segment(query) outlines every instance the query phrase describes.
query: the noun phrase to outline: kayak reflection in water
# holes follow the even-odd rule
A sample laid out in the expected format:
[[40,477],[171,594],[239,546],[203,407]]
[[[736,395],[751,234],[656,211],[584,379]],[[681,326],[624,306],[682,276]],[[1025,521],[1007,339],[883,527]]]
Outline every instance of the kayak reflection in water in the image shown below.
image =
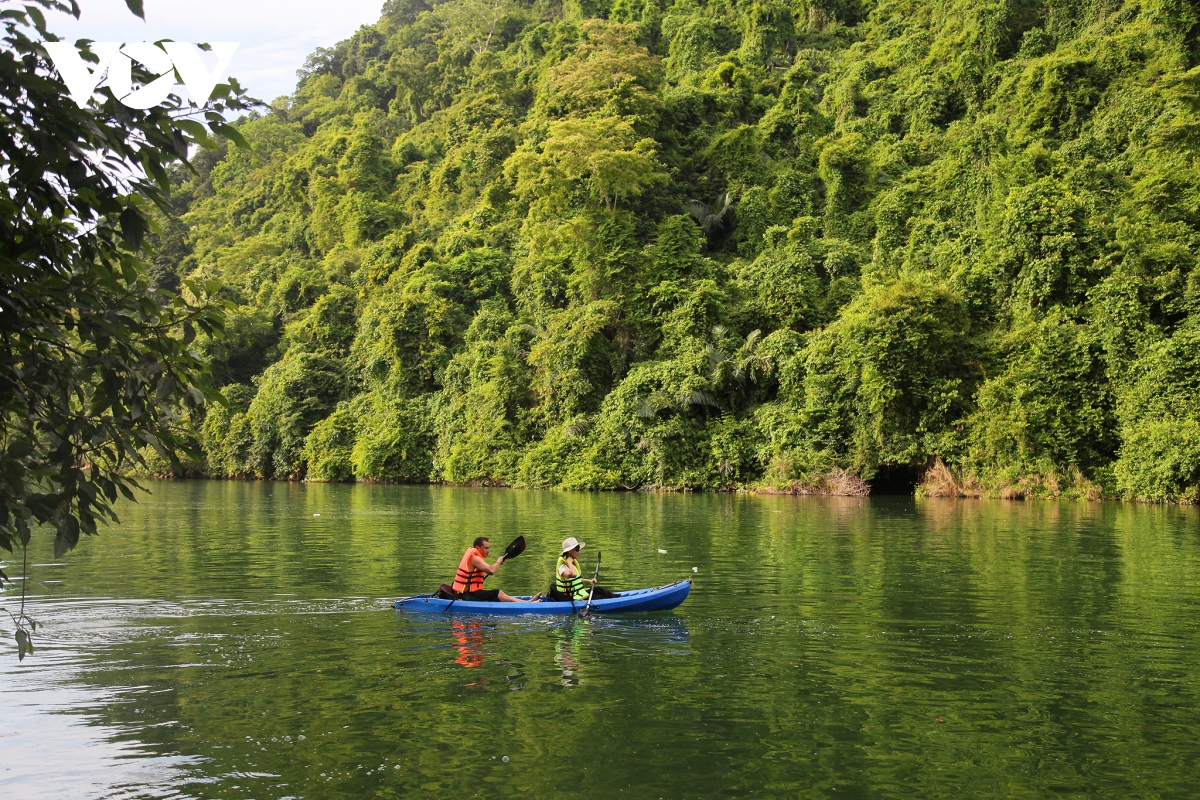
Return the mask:
[[485,560],[490,550],[490,543],[487,537],[479,537],[474,540],[472,547],[468,548],[461,559],[451,588],[456,599],[490,602],[498,601],[509,602],[538,602],[541,596],[540,591],[528,600],[513,597],[497,589],[486,590],[482,586],[487,576],[494,575],[506,558],[503,554],[490,566]]
[[597,584],[595,578],[583,578],[578,560],[579,551],[586,545],[569,536],[562,544],[562,551],[557,563],[555,576],[549,596],[552,601],[586,601],[590,596],[594,599],[606,599],[616,597],[616,593]]

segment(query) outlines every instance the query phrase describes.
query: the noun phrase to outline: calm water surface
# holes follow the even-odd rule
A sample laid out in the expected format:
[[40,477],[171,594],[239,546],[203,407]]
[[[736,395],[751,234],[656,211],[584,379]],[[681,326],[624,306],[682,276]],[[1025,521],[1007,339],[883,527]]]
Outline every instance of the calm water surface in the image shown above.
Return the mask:
[[[30,552],[31,614],[42,623],[35,655],[18,664],[7,616],[0,625],[0,787],[11,798],[151,798],[592,797],[962,798],[966,797],[1195,798],[1200,787],[1200,515],[1193,509],[1124,505],[563,493],[448,488],[190,482],[152,484],[153,495],[122,509],[123,522],[56,562],[46,536]],[[603,551],[602,584],[631,589],[696,575],[693,596],[675,612],[622,618],[529,620],[396,613],[391,602],[448,581],[470,539],[483,533],[501,545],[523,533],[530,549],[488,582],[515,594],[546,588],[560,539],[578,536],[588,570]],[[12,589],[0,594],[0,605],[15,609]]]

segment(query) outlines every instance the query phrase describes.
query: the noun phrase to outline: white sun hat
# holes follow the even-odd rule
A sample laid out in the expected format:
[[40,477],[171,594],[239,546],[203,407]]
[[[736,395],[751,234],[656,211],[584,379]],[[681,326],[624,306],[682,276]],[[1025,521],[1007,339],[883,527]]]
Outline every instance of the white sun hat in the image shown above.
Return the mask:
[[562,542],[562,548],[561,552],[565,553],[576,548],[577,547],[582,549],[585,545],[574,537],[569,537]]

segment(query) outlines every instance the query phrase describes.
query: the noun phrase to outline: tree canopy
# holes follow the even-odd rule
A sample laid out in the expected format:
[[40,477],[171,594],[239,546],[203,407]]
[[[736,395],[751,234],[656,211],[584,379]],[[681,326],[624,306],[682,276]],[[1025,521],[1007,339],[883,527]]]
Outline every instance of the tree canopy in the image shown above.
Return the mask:
[[[218,86],[203,122],[182,115],[199,113],[173,95],[166,104],[142,111],[120,105],[111,88],[101,87],[85,109],[77,106],[54,71],[43,44],[56,38],[47,31],[42,9],[80,13],[77,5],[48,0],[33,0],[28,6],[7,8],[0,18],[0,345],[0,546],[11,552],[16,544],[27,544],[34,526],[47,525],[55,531],[58,554],[74,546],[81,533],[94,534],[100,521],[115,519],[113,505],[120,493],[132,498],[130,471],[146,463],[148,454],[179,467],[179,455],[195,449],[190,431],[219,394],[206,380],[207,367],[196,337],[213,340],[223,327],[224,304],[211,301],[218,285],[173,273],[161,285],[152,278],[151,243],[171,234],[159,224],[171,216],[170,189],[193,148],[217,148],[214,136],[241,139],[222,114],[247,106],[235,83]],[[132,73],[137,86],[155,77],[140,68]],[[140,2],[128,3],[140,14]]]
[[232,402],[204,420],[205,469],[213,476],[302,477],[336,480],[439,480],[540,486],[715,489],[751,485],[807,487],[834,473],[870,480],[901,471],[949,476],[927,491],[1195,500],[1200,487],[1199,268],[1200,21],[1194,4],[1168,0],[1069,2],[1034,0],[715,0],[389,1],[378,22],[309,60],[295,92],[238,128],[254,149],[201,153],[195,175],[179,174],[177,213],[164,223],[162,280],[221,280],[234,311],[226,343],[197,338]]

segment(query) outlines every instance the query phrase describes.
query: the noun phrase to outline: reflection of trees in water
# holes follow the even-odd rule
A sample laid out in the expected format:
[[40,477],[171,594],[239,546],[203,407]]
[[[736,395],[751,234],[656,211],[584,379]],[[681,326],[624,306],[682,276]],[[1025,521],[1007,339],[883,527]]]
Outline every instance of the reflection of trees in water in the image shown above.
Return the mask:
[[[1184,765],[1197,759],[1196,615],[1185,613],[1200,601],[1200,545],[1195,508],[1078,503],[678,495],[567,495],[422,487],[163,482],[125,514],[104,547],[55,567],[49,537],[30,546],[31,576],[66,583],[39,602],[57,642],[41,680],[86,687],[89,700],[53,695],[66,712],[152,757],[198,757],[185,776],[148,777],[128,794],[276,795],[283,780],[295,796],[468,796],[490,785],[495,795],[553,796],[584,779],[591,795],[617,796],[632,783],[647,796],[688,795],[675,781],[683,773],[715,795],[737,784],[750,796],[861,795],[878,785],[894,796],[1043,795],[1048,784],[1089,797],[1190,796]],[[565,520],[576,527],[553,531],[601,545],[624,586],[665,582],[695,557],[702,582],[677,613],[556,618],[382,611],[389,585],[412,591],[445,580],[467,534],[486,529],[502,540]],[[526,555],[506,566],[506,585],[532,587],[549,566]],[[559,768],[562,751],[593,753],[607,769],[565,775]],[[60,764],[69,739],[51,739],[30,720],[25,734]],[[229,599],[232,575],[246,575],[246,600]],[[569,688],[571,716],[564,718],[553,694]],[[74,601],[65,592],[86,585],[90,594]],[[840,784],[861,771],[862,789]],[[512,742],[502,750],[491,736],[497,730]],[[348,585],[372,597],[346,596]]]

